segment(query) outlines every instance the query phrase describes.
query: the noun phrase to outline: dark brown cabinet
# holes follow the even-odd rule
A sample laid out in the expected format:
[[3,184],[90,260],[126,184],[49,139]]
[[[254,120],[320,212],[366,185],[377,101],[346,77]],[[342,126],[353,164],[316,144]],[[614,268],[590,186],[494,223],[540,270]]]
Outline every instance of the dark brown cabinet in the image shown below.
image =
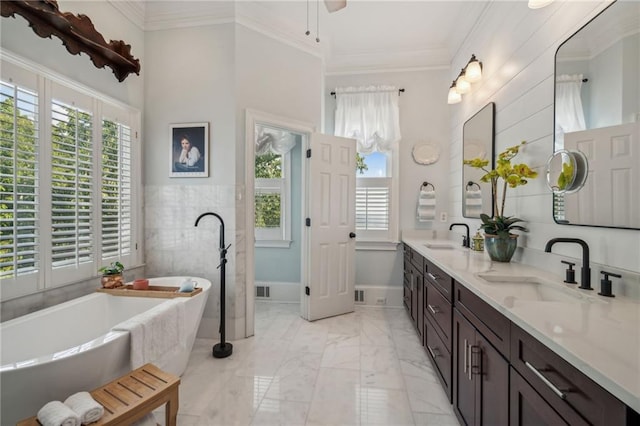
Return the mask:
[[453,315],[454,345],[454,375],[453,398],[454,410],[461,423],[467,425],[507,425],[509,412],[508,408],[509,388],[509,363],[474,326],[455,308]]
[[630,408],[531,335],[511,322],[509,318],[489,304],[473,287],[468,287],[454,280],[442,269],[405,244],[404,249],[404,304],[447,395],[461,424],[466,425],[573,425],[603,425],[640,426],[640,415]]
[[420,338],[423,342],[424,330],[424,318],[423,314],[424,306],[424,287],[422,270],[424,260],[422,256],[414,251],[409,247],[404,245],[404,267],[403,296],[403,302],[410,316]]
[[[450,284],[452,278],[438,268],[437,276],[434,272],[435,266],[425,258],[425,272],[423,277],[424,289],[424,308],[423,312],[424,318],[425,335],[424,344],[435,367],[436,371],[449,400],[452,399],[452,324],[452,304],[447,295],[451,296]],[[448,289],[443,294],[442,288]]]
[[[518,375],[512,379],[512,386],[522,380],[529,384],[535,394],[525,392],[521,390],[512,392],[511,400],[517,402],[512,408],[512,424],[523,424],[522,419],[530,416],[526,413],[534,410],[540,415],[551,416],[553,411],[563,422],[573,425],[585,424],[598,425],[623,425],[640,424],[640,420],[635,412],[554,352],[520,328],[513,324],[511,332],[511,362]],[[545,423],[549,424],[563,424],[561,423]]]

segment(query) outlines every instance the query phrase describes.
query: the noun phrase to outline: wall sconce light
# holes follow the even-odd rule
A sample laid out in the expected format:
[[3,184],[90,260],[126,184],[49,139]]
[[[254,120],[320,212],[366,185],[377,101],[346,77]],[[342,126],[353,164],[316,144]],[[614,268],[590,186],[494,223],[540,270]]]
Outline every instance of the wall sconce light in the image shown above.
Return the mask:
[[451,85],[448,94],[448,104],[455,104],[460,102],[462,97],[461,98],[461,94],[456,91],[456,80],[454,80]]
[[542,8],[552,3],[554,1],[552,0],[529,0],[528,3],[528,7],[531,9],[537,9]]
[[453,104],[461,102],[461,95],[468,93],[471,89],[471,84],[480,81],[482,77],[482,64],[473,54],[465,67],[460,72],[457,78],[453,81],[448,94],[448,104]]
[[455,88],[456,92],[462,95],[468,93],[471,89],[471,85],[469,81],[465,79],[465,69],[461,69],[460,73],[455,81]]

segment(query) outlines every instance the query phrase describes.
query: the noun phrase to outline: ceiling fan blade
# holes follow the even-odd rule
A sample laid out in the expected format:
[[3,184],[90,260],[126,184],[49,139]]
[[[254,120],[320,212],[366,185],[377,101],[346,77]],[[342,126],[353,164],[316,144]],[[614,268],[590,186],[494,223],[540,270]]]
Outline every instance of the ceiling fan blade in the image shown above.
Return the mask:
[[324,0],[325,5],[329,13],[331,13],[342,9],[346,6],[347,0]]

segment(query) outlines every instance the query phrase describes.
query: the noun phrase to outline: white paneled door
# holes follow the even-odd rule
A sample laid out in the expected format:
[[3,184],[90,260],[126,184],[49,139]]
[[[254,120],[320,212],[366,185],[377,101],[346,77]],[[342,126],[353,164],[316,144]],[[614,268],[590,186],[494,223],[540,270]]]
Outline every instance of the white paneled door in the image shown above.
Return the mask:
[[303,298],[303,316],[310,321],[352,312],[354,308],[355,262],[355,194],[356,144],[355,140],[314,133],[310,139],[311,156],[308,160],[307,211],[308,224],[307,231],[307,265],[305,277],[306,281]]
[[629,123],[615,126],[593,129],[565,134],[565,149],[578,150],[586,155],[589,167],[588,176],[584,187],[580,191],[565,198],[567,219],[572,223],[594,224],[621,227],[636,227],[640,220],[640,199],[635,186],[640,179],[640,155],[637,148],[640,137],[640,123]]

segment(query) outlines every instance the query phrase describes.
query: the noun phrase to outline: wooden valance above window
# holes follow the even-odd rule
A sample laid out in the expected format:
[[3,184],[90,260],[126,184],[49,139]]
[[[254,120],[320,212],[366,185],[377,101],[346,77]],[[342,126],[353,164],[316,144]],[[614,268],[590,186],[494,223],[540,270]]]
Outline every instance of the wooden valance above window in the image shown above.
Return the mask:
[[14,17],[16,13],[24,17],[37,35],[43,38],[49,38],[54,35],[61,39],[64,45],[70,53],[75,55],[83,52],[87,54],[96,67],[101,68],[107,66],[111,68],[117,79],[121,82],[131,73],[139,75],[140,67],[139,61],[130,54],[131,46],[120,40],[106,42],[103,37],[95,28],[89,17],[83,14],[75,15],[69,12],[60,12],[56,0],[48,0],[28,1],[22,0],[1,0],[1,16],[6,17]]

